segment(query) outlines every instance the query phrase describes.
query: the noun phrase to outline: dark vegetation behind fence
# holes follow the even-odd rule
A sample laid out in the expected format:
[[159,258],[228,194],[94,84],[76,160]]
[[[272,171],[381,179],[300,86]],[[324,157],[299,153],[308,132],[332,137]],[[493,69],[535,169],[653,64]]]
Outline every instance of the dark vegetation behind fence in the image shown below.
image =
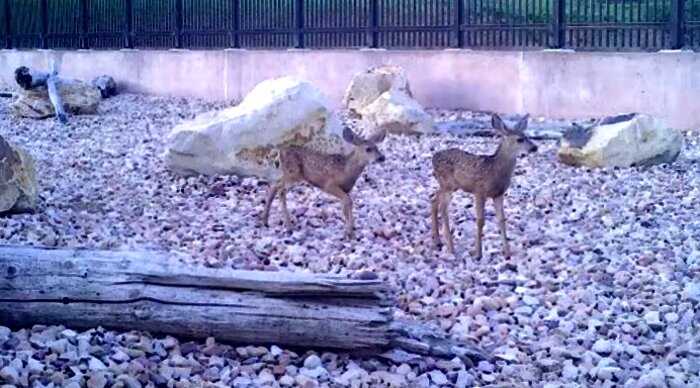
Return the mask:
[[9,48],[103,49],[128,48],[349,48],[363,47],[394,48],[570,48],[581,50],[653,51],[661,49],[700,48],[700,0],[0,0],[0,45]]

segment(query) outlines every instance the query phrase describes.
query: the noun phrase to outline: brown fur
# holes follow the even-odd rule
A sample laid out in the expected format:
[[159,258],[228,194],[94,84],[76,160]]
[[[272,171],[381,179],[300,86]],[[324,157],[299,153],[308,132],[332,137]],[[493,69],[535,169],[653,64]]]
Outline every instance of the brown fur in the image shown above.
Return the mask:
[[288,187],[300,181],[304,181],[325,192],[338,198],[343,204],[343,212],[346,223],[346,238],[354,238],[354,222],[352,212],[352,201],[349,194],[367,164],[377,161],[381,162],[385,159],[375,144],[383,139],[384,134],[365,140],[356,136],[349,128],[345,128],[343,135],[344,139],[354,145],[354,149],[349,155],[327,154],[312,150],[306,147],[294,146],[285,147],[280,150],[280,161],[283,176],[278,182],[271,186],[266,198],[265,208],[262,216],[263,224],[268,226],[270,207],[276,195],[280,192],[285,225],[287,229],[291,231],[292,224],[286,204],[286,195]]
[[460,190],[471,193],[474,197],[477,225],[476,247],[473,253],[475,257],[480,258],[482,254],[481,244],[484,221],[484,205],[487,198],[493,198],[504,247],[505,256],[510,256],[505,226],[505,216],[503,210],[503,196],[510,185],[518,153],[522,151],[533,152],[537,150],[536,146],[525,136],[523,132],[527,125],[528,115],[521,119],[515,129],[508,129],[498,115],[492,115],[492,122],[493,128],[503,136],[502,140],[496,152],[492,155],[476,155],[454,148],[441,151],[433,155],[433,164],[434,174],[440,186],[432,201],[431,215],[433,239],[436,245],[440,245],[438,212],[443,219],[443,231],[446,236],[449,253],[454,253],[453,239],[449,226],[448,207],[453,193]]

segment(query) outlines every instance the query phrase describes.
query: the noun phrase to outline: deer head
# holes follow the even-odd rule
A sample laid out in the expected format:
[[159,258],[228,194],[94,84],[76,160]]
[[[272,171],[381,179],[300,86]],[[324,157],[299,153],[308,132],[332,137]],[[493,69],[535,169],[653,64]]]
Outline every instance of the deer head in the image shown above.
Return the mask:
[[529,114],[527,114],[521,118],[515,126],[511,128],[505,124],[499,115],[493,113],[492,118],[492,126],[503,138],[503,144],[511,151],[523,154],[526,153],[532,153],[537,151],[537,147],[527,136],[524,132],[528,124]]
[[367,139],[364,139],[355,134],[349,127],[345,127],[343,133],[343,139],[354,146],[353,155],[355,159],[363,164],[367,164],[375,162],[384,162],[386,158],[379,150],[376,144],[381,142],[384,138],[386,133],[383,131],[376,133]]

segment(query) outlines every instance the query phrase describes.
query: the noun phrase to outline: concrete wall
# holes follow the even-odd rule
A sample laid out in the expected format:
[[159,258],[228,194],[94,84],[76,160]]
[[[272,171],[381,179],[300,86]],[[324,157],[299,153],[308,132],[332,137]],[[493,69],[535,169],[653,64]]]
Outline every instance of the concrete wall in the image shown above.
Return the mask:
[[348,50],[321,51],[301,50],[278,51],[236,50],[199,51],[180,50],[58,51],[45,50],[32,51],[0,50],[0,80],[12,84],[13,70],[20,65],[46,69],[51,58],[58,60],[62,75],[76,78],[89,79],[102,74],[110,74],[129,91],[172,96],[192,96],[213,99],[240,99],[259,81],[278,76],[293,75],[309,80],[318,86],[338,105],[353,75],[374,65],[395,64],[406,69],[417,99],[425,106],[533,114],[559,118],[574,118],[598,116],[632,111],[653,114],[665,119],[670,126],[686,129],[699,129],[700,123],[700,53],[685,52],[633,53],[578,53],[562,51],[480,51],[458,50],[422,51]]

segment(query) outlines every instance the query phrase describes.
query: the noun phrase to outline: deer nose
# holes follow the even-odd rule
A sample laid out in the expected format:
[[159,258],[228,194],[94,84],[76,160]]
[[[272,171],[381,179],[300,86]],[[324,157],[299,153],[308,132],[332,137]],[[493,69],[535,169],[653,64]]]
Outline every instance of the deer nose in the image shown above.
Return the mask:
[[538,151],[538,147],[533,145],[530,149],[530,152],[533,153]]
[[385,156],[381,155],[381,157],[380,155],[378,159],[377,159],[379,163],[385,162],[386,159]]

